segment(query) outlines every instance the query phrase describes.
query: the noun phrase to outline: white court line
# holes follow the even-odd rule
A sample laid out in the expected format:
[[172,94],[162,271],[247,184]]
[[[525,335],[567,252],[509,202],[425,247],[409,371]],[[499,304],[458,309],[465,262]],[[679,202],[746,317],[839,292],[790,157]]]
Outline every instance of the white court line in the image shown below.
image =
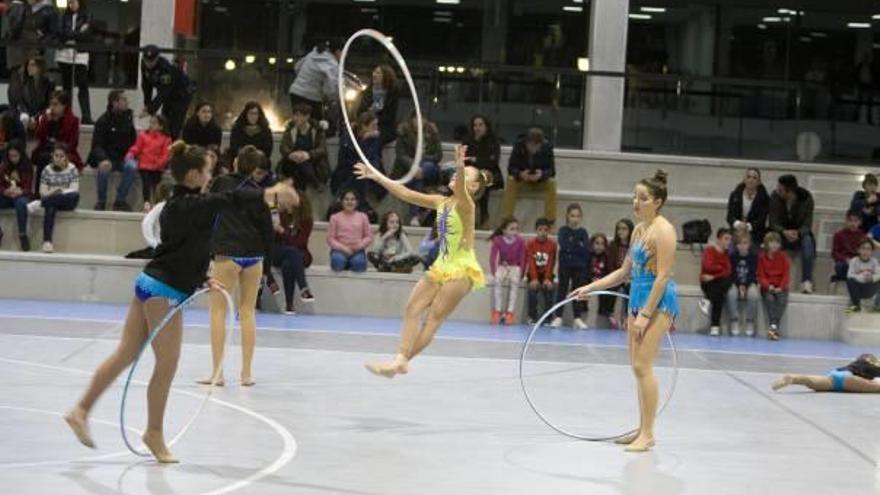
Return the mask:
[[[280,470],[293,459],[296,454],[297,448],[296,440],[286,428],[277,422],[253,410],[212,396],[209,400],[217,404],[234,410],[251,417],[271,427],[281,438],[283,442],[282,453],[274,462],[249,476],[217,489],[206,492],[200,495],[222,495],[240,489]],[[23,365],[90,376],[93,372],[70,367],[50,365],[42,363],[23,360],[11,359],[0,357],[0,362]],[[177,393],[201,399],[202,395],[181,389],[171,388]]]
[[[801,354],[754,352],[709,349],[701,348],[683,348],[679,345],[679,352],[698,352],[733,355],[831,360],[836,361],[848,359],[843,357],[824,356]],[[290,328],[266,326],[258,326],[258,330],[285,333],[303,333],[385,337],[396,337],[399,335],[370,332],[360,332]],[[53,321],[57,320],[96,323],[119,324],[124,320],[99,319],[76,317],[78,318],[34,315],[8,315],[0,314],[0,318],[48,320]],[[582,347],[587,346],[599,348],[626,349],[625,345],[602,344],[582,342],[535,342],[534,345],[547,345],[567,347]],[[501,344],[522,344],[518,341],[501,340],[479,337],[461,337],[437,335],[435,339],[452,341],[475,342],[483,342]],[[184,327],[203,328],[209,328],[209,324],[193,323],[186,323]],[[22,334],[5,334],[9,335],[24,335]]]

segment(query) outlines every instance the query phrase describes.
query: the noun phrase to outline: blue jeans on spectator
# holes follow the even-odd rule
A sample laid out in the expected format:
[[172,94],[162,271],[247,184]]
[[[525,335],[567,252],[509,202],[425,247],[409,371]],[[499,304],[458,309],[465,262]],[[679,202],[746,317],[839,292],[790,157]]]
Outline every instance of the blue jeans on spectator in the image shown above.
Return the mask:
[[[861,300],[871,298],[877,296],[880,284],[873,282],[862,282],[851,278],[847,278],[846,282],[852,306],[860,307]],[[878,300],[876,298],[873,305],[877,306]]]
[[129,192],[137,176],[137,162],[133,160],[125,160],[127,161],[114,163],[111,172],[102,172],[98,169],[97,176],[97,202],[106,204],[107,200],[107,193],[110,174],[115,171],[122,173],[121,181],[118,187],[115,202],[120,203],[125,203],[127,199]]
[[350,256],[347,255],[341,251],[331,249],[330,258],[331,269],[335,272],[343,271],[347,269],[356,272],[364,272],[367,268],[367,258],[365,250],[358,251]]
[[0,194],[0,209],[14,208],[16,212],[18,232],[20,236],[27,234],[27,222],[28,214],[27,205],[31,200],[31,195],[23,194],[14,199]]
[[832,281],[839,282],[846,281],[849,267],[848,261],[836,261],[834,265],[834,273],[832,277]]
[[783,235],[783,247],[787,250],[800,251],[802,266],[802,282],[813,281],[813,274],[814,264],[816,257],[816,247],[814,238],[812,233],[808,233],[794,242],[788,242]]
[[304,256],[301,250],[293,246],[275,244],[272,249],[272,265],[281,268],[286,303],[288,308],[293,308],[295,290],[298,285],[301,291],[308,288],[305,273],[305,261]]
[[59,211],[71,211],[77,208],[79,200],[79,194],[75,192],[45,196],[43,197],[41,203],[45,210],[44,219],[44,234],[43,236],[44,242],[52,242],[56,212]]
[[[425,192],[427,186],[434,185],[439,181],[440,173],[440,167],[438,163],[432,160],[422,160],[420,164],[421,178],[415,178],[408,183],[407,187],[419,192]],[[420,216],[426,209],[414,205],[410,205],[409,210],[410,217]]]

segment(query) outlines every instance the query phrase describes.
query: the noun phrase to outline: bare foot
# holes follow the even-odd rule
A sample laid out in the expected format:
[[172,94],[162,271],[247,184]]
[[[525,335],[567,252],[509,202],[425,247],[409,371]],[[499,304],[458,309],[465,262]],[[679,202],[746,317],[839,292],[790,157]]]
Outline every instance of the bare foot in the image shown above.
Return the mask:
[[241,380],[241,386],[246,387],[250,387],[255,385],[255,380],[254,382],[253,378],[248,376],[249,377],[242,377]]
[[614,440],[614,444],[624,445],[628,445],[634,442],[636,438],[637,438],[639,434],[639,429],[630,433],[620,437]]
[[[212,385],[212,381],[214,379],[210,378],[205,378],[207,379],[201,379],[196,381],[197,384],[204,385]],[[221,376],[213,385],[214,386],[222,387],[225,386],[225,380]]]
[[625,448],[625,452],[632,452],[636,453],[643,452],[647,452],[651,450],[655,445],[655,441],[651,438],[644,436],[639,435],[636,439]]
[[87,418],[87,413],[81,407],[77,406],[66,414],[64,418],[67,423],[74,433],[79,441],[84,445],[90,448],[96,448],[90,433]]
[[783,388],[792,384],[793,382],[793,377],[790,375],[785,375],[773,382],[771,386],[772,390],[777,391]]
[[164,441],[162,433],[158,432],[152,432],[148,430],[142,437],[142,440],[159,463],[177,463],[179,462],[168,449]]

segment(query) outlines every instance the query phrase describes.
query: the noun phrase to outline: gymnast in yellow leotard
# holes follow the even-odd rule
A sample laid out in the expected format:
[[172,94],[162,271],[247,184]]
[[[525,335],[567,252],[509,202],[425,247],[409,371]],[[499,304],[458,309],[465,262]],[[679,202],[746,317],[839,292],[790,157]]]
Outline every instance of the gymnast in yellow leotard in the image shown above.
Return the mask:
[[394,360],[388,362],[367,364],[367,369],[375,374],[390,377],[408,372],[408,363],[429,345],[443,322],[471,290],[483,287],[485,282],[482,270],[476,258],[474,247],[475,225],[475,211],[474,198],[478,198],[491,183],[491,177],[475,168],[464,165],[466,146],[457,146],[455,152],[456,171],[449,185],[453,193],[451,197],[421,193],[394,182],[376,171],[371,165],[358,163],[355,167],[355,173],[359,179],[372,179],[401,200],[418,206],[437,210],[436,224],[440,240],[440,252],[436,261],[414,288],[411,293],[404,312],[399,350]]

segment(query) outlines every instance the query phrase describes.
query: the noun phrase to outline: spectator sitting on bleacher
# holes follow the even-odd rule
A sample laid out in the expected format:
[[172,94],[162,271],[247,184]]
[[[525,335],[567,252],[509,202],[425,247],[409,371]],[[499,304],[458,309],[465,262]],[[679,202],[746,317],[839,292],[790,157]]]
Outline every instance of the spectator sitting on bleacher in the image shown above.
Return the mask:
[[555,164],[553,148],[545,138],[542,130],[538,128],[532,128],[524,135],[519,137],[514,145],[509,159],[508,176],[504,193],[502,211],[502,217],[513,216],[517,200],[521,191],[540,192],[544,198],[544,218],[554,224],[556,219],[556,209],[557,187],[555,179]]
[[25,152],[25,144],[21,141],[12,141],[7,145],[5,157],[0,165],[0,209],[14,208],[16,212],[17,224],[21,250],[30,251],[30,244],[27,232],[28,204],[32,199],[34,191],[34,169]]
[[841,282],[846,280],[849,267],[849,260],[857,255],[860,244],[866,239],[866,235],[861,229],[862,216],[858,210],[849,210],[846,215],[846,222],[845,227],[836,232],[833,237],[832,252],[832,257],[834,261],[834,272],[832,278],[832,282]]
[[207,149],[209,146],[215,146],[219,149],[222,144],[222,129],[216,122],[214,118],[214,109],[212,104],[207,102],[201,102],[196,105],[194,112],[185,122],[182,132],[182,140],[188,144],[201,146]]
[[272,265],[281,269],[284,288],[285,302],[284,314],[295,315],[294,300],[295,289],[299,286],[301,302],[313,302],[315,298],[308,285],[305,269],[312,265],[312,256],[308,248],[309,239],[313,229],[314,221],[310,202],[306,194],[300,194],[300,204],[290,212],[280,211],[277,220],[277,225],[273,217],[273,225],[275,229],[275,241],[272,254]]
[[371,244],[373,239],[370,223],[366,214],[357,210],[358,204],[358,197],[355,191],[349,190],[342,194],[342,210],[331,216],[327,236],[327,243],[331,249],[330,256],[331,269],[336,272],[348,269],[355,272],[364,272],[367,268],[366,248]]
[[283,133],[280,147],[281,157],[276,169],[279,176],[293,178],[299,189],[304,190],[310,187],[322,191],[328,180],[330,172],[327,155],[325,130],[321,127],[320,123],[311,119],[311,107],[303,103],[299,103],[294,106],[292,116]]
[[744,309],[745,323],[745,335],[752,338],[755,334],[755,322],[757,318],[758,306],[761,298],[757,278],[758,256],[752,245],[752,237],[746,233],[739,233],[735,240],[735,248],[730,255],[730,260],[733,276],[733,283],[728,292],[727,299],[730,322],[730,334],[737,337],[742,329],[740,314]]
[[122,176],[112,208],[117,211],[132,211],[126,199],[137,175],[137,165],[125,161],[125,154],[135,142],[137,135],[133,119],[133,113],[128,107],[128,100],[122,90],[112,90],[108,96],[107,112],[100,116],[95,124],[92,137],[92,147],[87,160],[88,165],[97,168],[97,200],[94,210],[102,211],[106,209],[109,178],[112,171],[122,172]]
[[813,291],[813,271],[816,254],[815,240],[812,231],[814,208],[814,201],[811,193],[798,185],[796,177],[792,175],[779,176],[777,188],[772,195],[770,200],[769,229],[779,234],[782,241],[782,246],[787,250],[800,251],[802,266],[802,292],[810,295]]
[[721,332],[720,324],[722,312],[727,295],[733,281],[731,263],[729,255],[731,240],[731,231],[726,228],[720,228],[716,235],[716,242],[709,245],[703,254],[700,275],[700,285],[705,298],[700,301],[700,308],[711,316],[709,336],[719,336]]
[[[358,180],[354,175],[354,165],[361,161],[351,142],[350,134],[343,129],[340,138],[340,145],[337,166],[333,173],[331,181],[331,190],[335,196],[340,191],[347,189],[352,189],[356,191],[361,201],[366,201],[367,183],[370,181]],[[382,161],[382,147],[379,137],[378,120],[373,112],[365,112],[360,114],[352,126],[352,130],[365,156],[371,165],[384,174],[384,169]]]
[[770,198],[765,187],[761,182],[761,172],[757,168],[751,167],[746,170],[744,180],[730,194],[727,207],[727,221],[730,228],[733,232],[744,231],[750,234],[755,245],[760,245],[766,230],[767,219],[769,211],[769,202]]
[[557,243],[548,237],[553,223],[547,218],[539,218],[535,223],[536,237],[529,241],[526,248],[526,278],[528,286],[527,297],[529,324],[534,325],[541,316],[538,309],[538,302],[539,294],[543,296],[543,308],[545,312],[553,306],[555,298],[555,280],[554,273],[556,265]]
[[399,98],[399,90],[395,73],[391,66],[383,64],[374,68],[371,74],[371,82],[365,90],[359,95],[360,99],[357,108],[358,114],[369,111],[375,114],[378,120],[378,127],[380,135],[380,141],[382,146],[391,142],[397,138],[397,117]]
[[56,144],[62,144],[67,153],[68,160],[76,167],[78,171],[82,169],[83,163],[78,152],[78,146],[80,134],[80,121],[72,112],[69,105],[69,96],[63,91],[55,91],[49,99],[49,108],[39,116],[35,134],[38,141],[37,147],[33,150],[31,158],[36,168],[36,176],[39,182],[42,170],[53,161],[53,154]]
[[125,158],[127,166],[135,166],[138,170],[141,178],[143,198],[143,208],[146,213],[151,209],[156,189],[162,179],[163,173],[167,169],[170,156],[170,149],[172,140],[168,130],[167,121],[163,115],[151,115],[148,129],[139,133],[135,142],[128,151]]
[[765,234],[764,244],[765,248],[759,256],[757,275],[758,281],[761,288],[762,297],[769,326],[767,334],[769,340],[776,341],[780,338],[780,325],[786,309],[788,300],[788,288],[790,280],[790,262],[786,253],[781,250],[782,238],[778,232],[771,231]]
[[[429,188],[437,185],[440,181],[440,162],[443,156],[442,146],[437,125],[427,120],[423,124],[423,154],[418,171],[413,180],[406,185],[410,188],[420,192],[426,192]],[[416,150],[417,128],[416,116],[413,112],[409,120],[402,122],[398,127],[395,149],[396,155],[392,171],[392,177],[396,179],[402,177],[411,169]],[[430,210],[413,205],[409,205],[409,225],[414,226],[423,226],[425,222],[434,220]]]
[[[847,310],[849,313],[861,311],[861,300],[875,297],[880,286],[880,262],[872,256],[874,251],[873,241],[863,239],[858,248],[858,255],[850,259],[847,275],[847,286],[851,303]],[[880,306],[880,301],[875,298],[873,306],[875,310]]]
[[368,259],[376,268],[380,272],[411,273],[414,267],[420,263],[419,256],[412,247],[407,235],[402,227],[400,218],[396,212],[388,211],[383,216],[379,226],[379,235],[375,237],[371,248],[368,254]]
[[230,145],[228,151],[230,157],[237,157],[240,149],[247,145],[253,145],[265,155],[266,159],[271,161],[274,145],[272,132],[267,118],[260,104],[255,101],[248,101],[234,122],[230,134]]
[[45,66],[43,60],[38,57],[32,56],[27,58],[23,65],[10,75],[8,90],[8,99],[9,105],[18,116],[21,122],[30,130],[35,129],[39,116],[43,114],[48,107],[50,98],[56,86],[45,76]]
[[43,236],[44,241],[42,247],[43,253],[50,253],[54,252],[53,235],[56,211],[72,211],[77,207],[79,199],[79,173],[77,167],[68,160],[69,152],[63,143],[57,142],[53,148],[51,165],[45,168],[40,179],[40,185],[41,205],[45,211],[44,215]]
[[492,174],[493,183],[478,201],[479,208],[477,222],[478,228],[485,228],[489,223],[489,192],[493,190],[500,190],[504,188],[504,179],[500,167],[500,143],[493,130],[489,119],[482,115],[475,115],[471,119],[467,135],[462,142],[467,148],[467,163],[481,170],[485,170]]
[[862,182],[863,191],[856,191],[853,195],[849,209],[859,213],[861,217],[861,229],[865,232],[869,232],[878,222],[878,215],[880,215],[880,195],[878,195],[878,178],[873,174],[866,174]]

